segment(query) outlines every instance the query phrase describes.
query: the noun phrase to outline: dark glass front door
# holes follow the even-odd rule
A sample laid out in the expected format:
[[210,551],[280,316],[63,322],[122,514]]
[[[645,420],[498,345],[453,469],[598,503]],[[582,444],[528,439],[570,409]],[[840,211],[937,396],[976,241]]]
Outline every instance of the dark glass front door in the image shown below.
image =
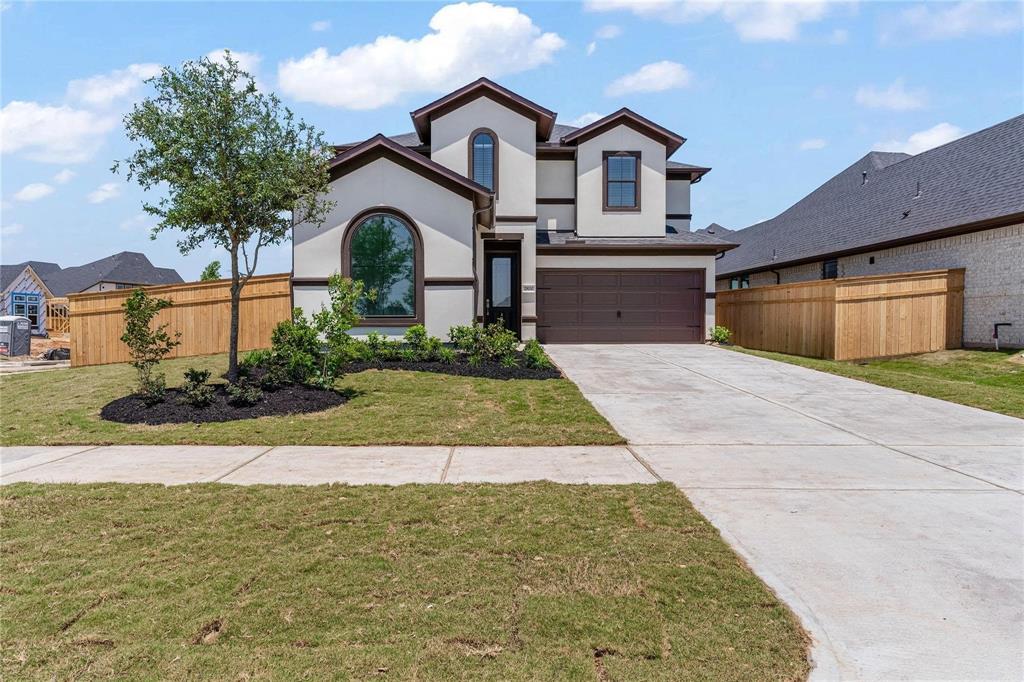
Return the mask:
[[501,321],[505,327],[520,335],[519,295],[520,291],[519,278],[520,269],[518,252],[492,252],[486,254],[484,317],[487,324]]

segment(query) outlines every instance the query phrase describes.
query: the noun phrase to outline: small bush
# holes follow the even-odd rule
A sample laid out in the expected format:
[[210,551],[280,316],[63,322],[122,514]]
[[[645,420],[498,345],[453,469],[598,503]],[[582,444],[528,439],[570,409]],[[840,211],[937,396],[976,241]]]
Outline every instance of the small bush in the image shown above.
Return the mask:
[[712,328],[710,335],[711,340],[716,343],[723,344],[728,343],[733,333],[727,328],[721,325],[717,325]]
[[209,404],[213,401],[214,393],[213,387],[207,384],[211,374],[210,370],[201,370],[194,368],[190,368],[185,371],[185,381],[181,387],[182,395],[179,402],[196,407],[202,407]]
[[401,345],[398,341],[394,341],[379,333],[375,332],[371,332],[367,337],[365,342],[370,352],[373,361],[378,362],[392,361],[398,359]]
[[530,339],[525,343],[524,351],[526,366],[531,368],[540,369],[547,369],[552,367],[552,363],[536,339]]
[[516,351],[519,343],[515,333],[507,329],[500,323],[495,323],[485,326],[478,325],[451,327],[449,335],[455,345],[466,354],[470,364],[478,365],[485,361],[492,361],[499,362],[508,366],[514,366],[518,362]]
[[[415,325],[406,330],[403,340],[408,350],[414,351],[415,361],[429,362],[438,360],[440,351],[444,347],[441,339],[428,335],[423,325]],[[403,352],[403,360],[407,357]]]
[[243,379],[227,386],[226,391],[228,395],[228,402],[237,406],[247,406],[256,404],[263,396],[263,391],[259,386]]
[[248,352],[242,359],[239,364],[240,369],[249,370],[254,368],[265,367],[272,361],[273,353],[270,349],[259,349]]
[[446,364],[454,364],[456,359],[455,353],[452,349],[442,345],[436,352],[436,357],[437,361]]
[[458,348],[464,348],[477,333],[480,328],[478,325],[458,325],[450,328],[449,333],[449,340]]
[[124,312],[125,330],[120,339],[128,346],[132,365],[138,372],[138,392],[146,404],[151,405],[163,401],[167,383],[163,374],[155,371],[162,358],[179,344],[180,333],[176,333],[173,339],[166,331],[168,324],[159,325],[155,330],[151,328],[152,321],[160,311],[173,305],[169,300],[150,297],[142,288],[136,288],[122,305]]

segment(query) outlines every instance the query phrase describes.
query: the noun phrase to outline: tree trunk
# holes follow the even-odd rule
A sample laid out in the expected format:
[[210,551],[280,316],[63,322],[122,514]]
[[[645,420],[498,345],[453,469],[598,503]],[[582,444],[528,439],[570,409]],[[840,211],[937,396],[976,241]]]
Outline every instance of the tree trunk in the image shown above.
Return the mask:
[[238,245],[236,244],[230,249],[231,263],[231,287],[230,291],[231,299],[230,322],[228,381],[233,382],[237,379],[238,371],[238,346],[239,324],[240,293],[242,287],[240,280],[238,261]]

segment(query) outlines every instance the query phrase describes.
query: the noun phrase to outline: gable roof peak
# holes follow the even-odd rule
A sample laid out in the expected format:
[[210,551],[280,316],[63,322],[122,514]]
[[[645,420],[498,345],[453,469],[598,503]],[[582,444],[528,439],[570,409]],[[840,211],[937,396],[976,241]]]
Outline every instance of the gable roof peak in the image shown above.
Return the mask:
[[536,122],[536,134],[539,141],[547,140],[554,125],[556,113],[516,93],[485,77],[481,77],[442,97],[415,110],[410,113],[416,132],[423,143],[430,142],[430,124],[433,119],[458,108],[464,103],[485,96]]
[[591,138],[619,125],[625,125],[665,145],[666,149],[666,158],[670,156],[685,143],[686,138],[662,126],[631,110],[627,107],[623,107],[618,110],[590,124],[577,129],[564,136],[560,140],[562,144],[577,144]]

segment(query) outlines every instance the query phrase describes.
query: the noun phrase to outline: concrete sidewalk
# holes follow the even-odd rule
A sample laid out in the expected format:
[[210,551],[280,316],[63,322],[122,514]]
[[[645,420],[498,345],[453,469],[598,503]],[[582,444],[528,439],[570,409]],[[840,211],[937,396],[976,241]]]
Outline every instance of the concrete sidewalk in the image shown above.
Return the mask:
[[132,446],[0,447],[0,482],[80,483],[105,482],[179,484],[207,482],[238,484],[380,484],[486,482],[504,483],[537,480],[571,483],[607,484],[650,483],[658,480],[628,448],[621,446],[535,447],[444,447],[388,446],[366,447],[293,446],[274,447],[246,446]]

